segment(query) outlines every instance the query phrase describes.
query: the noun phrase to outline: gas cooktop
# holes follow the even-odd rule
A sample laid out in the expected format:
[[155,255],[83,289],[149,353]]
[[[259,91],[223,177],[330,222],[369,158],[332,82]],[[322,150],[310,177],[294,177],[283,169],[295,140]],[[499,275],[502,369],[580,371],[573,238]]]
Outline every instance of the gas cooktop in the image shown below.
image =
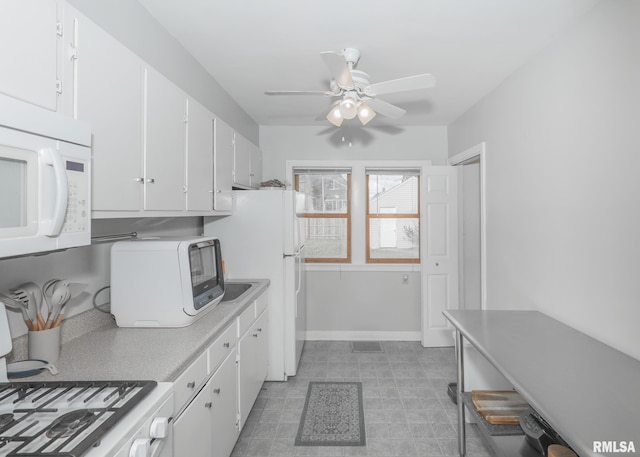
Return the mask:
[[0,454],[9,457],[32,456],[79,457],[95,446],[108,431],[155,388],[156,381],[80,381],[76,382],[4,383],[0,384]]

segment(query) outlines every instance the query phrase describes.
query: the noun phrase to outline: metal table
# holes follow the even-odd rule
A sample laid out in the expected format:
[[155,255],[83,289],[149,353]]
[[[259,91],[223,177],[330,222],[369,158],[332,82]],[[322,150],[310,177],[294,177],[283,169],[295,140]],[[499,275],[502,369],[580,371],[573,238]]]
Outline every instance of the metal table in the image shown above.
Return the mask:
[[[496,311],[450,310],[443,313],[456,329],[457,348],[462,348],[465,339],[481,353],[513,386],[532,407],[561,435],[580,457],[609,454],[594,452],[594,443],[607,442],[607,446],[629,446],[630,440],[640,454],[640,361],[610,347],[542,313],[535,311]],[[525,443],[523,437],[487,436],[495,453],[504,457],[529,456],[532,448]],[[461,457],[466,454],[464,401],[458,401],[458,423],[459,453]],[[458,399],[464,391],[464,351],[457,349],[458,379]]]

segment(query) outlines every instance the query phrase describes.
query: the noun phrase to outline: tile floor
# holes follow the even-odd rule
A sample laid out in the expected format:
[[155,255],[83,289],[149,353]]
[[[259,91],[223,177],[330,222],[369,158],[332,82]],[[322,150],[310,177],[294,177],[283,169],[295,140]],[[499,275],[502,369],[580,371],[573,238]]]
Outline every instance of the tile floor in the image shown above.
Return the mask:
[[[447,395],[447,384],[456,379],[454,348],[423,348],[419,342],[382,342],[385,353],[352,353],[350,342],[307,341],[305,346],[297,375],[286,382],[266,382],[255,404],[231,457],[294,457],[298,456],[321,457],[362,456],[391,457],[426,457],[457,456],[456,408]],[[308,381],[362,381],[367,446],[349,447],[323,447],[293,446],[307,392]],[[471,424],[467,429],[467,456],[471,457],[491,455],[482,442],[475,427]]]

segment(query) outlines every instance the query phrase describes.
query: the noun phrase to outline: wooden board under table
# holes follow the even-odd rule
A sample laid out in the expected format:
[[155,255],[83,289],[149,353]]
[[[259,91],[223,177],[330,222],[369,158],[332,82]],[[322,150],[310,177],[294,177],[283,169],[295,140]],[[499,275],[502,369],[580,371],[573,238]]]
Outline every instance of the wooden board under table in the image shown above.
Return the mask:
[[514,390],[499,391],[491,390],[472,390],[472,401],[477,411],[487,422],[497,425],[515,425],[519,424],[519,416],[530,407],[525,400]]

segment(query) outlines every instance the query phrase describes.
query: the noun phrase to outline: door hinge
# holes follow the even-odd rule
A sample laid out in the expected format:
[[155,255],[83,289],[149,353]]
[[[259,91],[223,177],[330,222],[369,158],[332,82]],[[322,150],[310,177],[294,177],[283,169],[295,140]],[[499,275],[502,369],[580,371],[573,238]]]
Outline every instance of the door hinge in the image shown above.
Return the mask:
[[58,36],[62,37],[63,35],[63,25],[61,22],[57,22],[56,25],[56,32]]
[[62,81],[60,80],[56,80],[56,91],[58,94],[62,94],[63,89],[62,88]]

